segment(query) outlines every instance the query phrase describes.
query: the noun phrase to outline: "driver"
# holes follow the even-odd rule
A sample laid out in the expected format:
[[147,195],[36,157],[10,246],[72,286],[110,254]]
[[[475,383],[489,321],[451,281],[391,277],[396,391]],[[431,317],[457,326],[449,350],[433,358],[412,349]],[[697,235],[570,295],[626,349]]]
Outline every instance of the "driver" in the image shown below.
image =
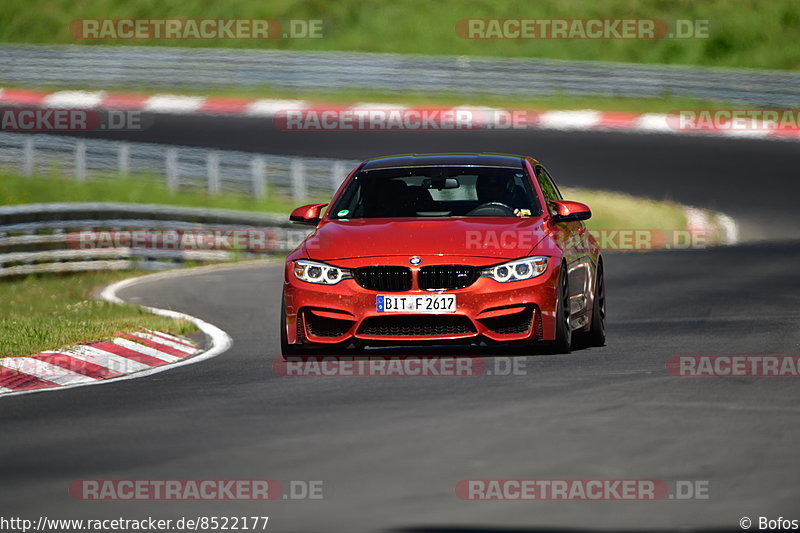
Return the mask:
[[492,174],[479,176],[476,182],[476,193],[481,204],[493,202],[501,203],[513,208],[521,207],[513,204],[518,203],[513,188],[513,182],[510,176],[500,176]]

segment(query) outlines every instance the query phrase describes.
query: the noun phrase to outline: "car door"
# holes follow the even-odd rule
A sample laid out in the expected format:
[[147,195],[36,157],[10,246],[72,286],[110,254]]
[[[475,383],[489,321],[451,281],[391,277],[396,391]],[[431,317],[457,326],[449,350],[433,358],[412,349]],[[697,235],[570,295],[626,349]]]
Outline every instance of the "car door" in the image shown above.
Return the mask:
[[[567,262],[571,300],[571,311],[576,318],[580,318],[585,310],[588,302],[591,261],[587,253],[586,226],[582,220],[558,224],[559,234],[558,239]],[[541,164],[534,167],[536,177],[546,201],[548,202],[548,210],[552,216],[554,212],[549,202],[564,199],[549,172]]]

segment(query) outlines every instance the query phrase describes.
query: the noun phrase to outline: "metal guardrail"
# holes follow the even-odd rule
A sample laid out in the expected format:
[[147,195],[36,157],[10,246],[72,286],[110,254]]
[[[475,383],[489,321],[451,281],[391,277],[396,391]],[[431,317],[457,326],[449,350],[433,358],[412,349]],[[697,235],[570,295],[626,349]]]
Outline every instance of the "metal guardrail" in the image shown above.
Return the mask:
[[[176,267],[187,261],[226,261],[239,257],[254,257],[265,254],[288,252],[295,248],[308,233],[309,229],[291,225],[286,216],[226,210],[123,203],[50,203],[0,207],[0,277],[43,273],[128,269],[135,268],[154,270]],[[165,231],[216,230],[223,233],[232,230],[245,231],[252,230],[267,237],[268,245],[257,251],[232,251],[224,249],[182,249],[148,248],[141,246],[113,247],[92,246],[84,248],[76,244],[75,237],[81,234],[110,232],[115,230]]]
[[170,190],[193,187],[207,190],[211,194],[226,192],[252,195],[259,198],[274,194],[295,203],[301,203],[310,198],[329,198],[358,162],[336,159],[255,154],[246,152],[213,150],[202,148],[168,146],[156,144],[92,139],[53,135],[31,135],[0,132],[0,166],[18,171],[23,175],[48,174],[56,167],[62,175],[72,175],[79,180],[125,175],[148,175],[161,177]]
[[366,89],[401,93],[408,91],[508,95],[545,96],[557,94],[592,96],[659,97],[670,95],[761,106],[795,107],[800,105],[800,74],[790,71],[716,68],[600,62],[461,56],[425,56],[386,54],[160,47],[5,45],[0,46],[0,83],[27,86],[91,87],[95,89],[146,87],[161,89],[239,87],[268,87],[303,90],[338,89]]

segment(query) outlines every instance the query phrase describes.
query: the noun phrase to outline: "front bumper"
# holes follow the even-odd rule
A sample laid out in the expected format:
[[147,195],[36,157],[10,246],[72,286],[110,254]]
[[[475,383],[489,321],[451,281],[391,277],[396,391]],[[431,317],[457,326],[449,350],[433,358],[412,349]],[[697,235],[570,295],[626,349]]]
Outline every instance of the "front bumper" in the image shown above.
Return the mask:
[[[560,264],[552,257],[546,273],[530,280],[502,283],[482,277],[466,288],[451,290],[420,290],[414,281],[411,290],[403,292],[382,292],[363,288],[353,279],[344,280],[335,285],[319,285],[297,280],[291,271],[291,261],[287,261],[284,288],[286,338],[289,344],[307,344],[330,345],[355,341],[367,344],[430,344],[448,342],[479,342],[483,341],[506,342],[552,340],[555,335],[555,319],[558,277]],[[377,312],[376,295],[383,294],[416,296],[431,294],[455,294],[457,299],[456,313],[416,314]],[[424,260],[425,265],[454,263],[439,257]],[[397,258],[387,258],[370,264],[399,264]],[[331,263],[344,267],[360,267],[348,261]],[[418,268],[412,267],[412,279],[416,280]],[[489,266],[489,261],[478,265],[474,266]]]

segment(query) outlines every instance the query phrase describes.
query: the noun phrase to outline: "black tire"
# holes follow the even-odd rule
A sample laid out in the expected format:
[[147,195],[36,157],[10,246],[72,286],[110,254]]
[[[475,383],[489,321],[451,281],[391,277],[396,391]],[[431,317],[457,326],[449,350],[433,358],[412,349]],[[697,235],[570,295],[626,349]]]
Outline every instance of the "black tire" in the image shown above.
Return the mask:
[[559,278],[559,289],[556,314],[556,326],[555,339],[549,344],[550,352],[554,354],[565,354],[570,353],[572,345],[572,330],[569,321],[570,316],[569,301],[569,285],[566,265],[562,264],[561,271]]
[[596,282],[594,294],[594,299],[590,329],[584,335],[583,340],[586,345],[598,347],[606,345],[606,305],[603,266],[601,261],[597,267]]

